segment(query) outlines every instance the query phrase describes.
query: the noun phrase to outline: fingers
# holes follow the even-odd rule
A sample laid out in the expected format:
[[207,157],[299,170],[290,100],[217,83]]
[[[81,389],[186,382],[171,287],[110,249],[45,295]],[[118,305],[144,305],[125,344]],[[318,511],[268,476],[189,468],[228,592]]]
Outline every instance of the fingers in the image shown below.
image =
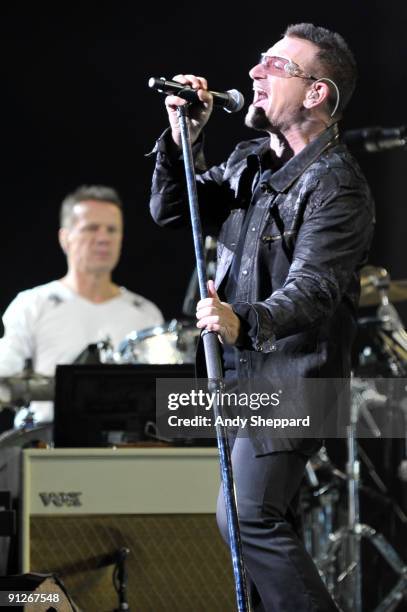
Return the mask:
[[196,307],[197,313],[203,309],[210,307],[214,308],[218,308],[220,304],[220,300],[216,297],[211,297],[203,299],[198,302]]
[[[173,80],[179,83],[195,90],[200,103],[190,105],[188,116],[191,144],[197,140],[202,130],[208,121],[212,112],[213,102],[212,94],[208,90],[208,84],[205,78],[189,74],[180,74],[173,76]],[[166,97],[165,102],[172,133],[172,138],[178,147],[182,145],[182,140],[179,123],[178,108],[187,104],[186,100],[176,95],[170,95]]]
[[[197,91],[197,95],[200,101],[204,104],[212,105],[212,96],[208,91],[208,85],[207,80],[203,77],[196,76],[191,74],[179,74],[174,76],[172,80],[192,88]],[[176,110],[176,106],[181,106],[187,104],[185,100],[175,95],[167,96],[165,103],[170,110]]]
[[205,329],[208,331],[213,331],[217,332],[221,331],[220,318],[220,311],[221,303],[218,297],[213,280],[209,280],[207,285],[208,289],[208,294],[210,297],[200,300],[197,305],[196,317],[198,321],[196,325],[200,329]]
[[[170,95],[165,98],[165,104],[167,108],[171,111],[176,111],[176,107],[182,106],[188,103],[188,101],[178,96]],[[207,105],[211,110],[212,96],[208,92],[200,89],[197,93],[199,100],[202,104]]]
[[220,331],[221,328],[220,323],[219,316],[207,316],[202,319],[199,320],[196,325],[198,329],[206,328],[207,330],[216,331]]
[[217,307],[209,304],[205,307],[199,307],[197,310],[196,314],[196,318],[199,320],[205,317],[210,316],[219,316],[219,312]]
[[219,299],[218,296],[217,292],[215,288],[215,284],[213,280],[208,280],[207,284],[208,294],[211,297],[215,297]]
[[200,300],[197,305],[196,317],[198,321],[196,325],[201,329],[205,328],[209,331],[220,331],[220,324],[219,326],[220,317],[219,306],[221,305],[215,289],[213,281],[208,281],[208,292],[211,297]]
[[203,77],[196,76],[191,74],[178,74],[173,77],[173,80],[180,83],[191,87],[196,90],[200,89],[207,90],[208,86],[207,80]]
[[219,297],[215,288],[214,280],[209,280],[207,283],[208,294],[208,298],[201,299],[197,304],[197,311],[202,308],[204,308],[208,306],[212,306],[219,305],[220,301]]
[[176,111],[176,110],[178,106],[182,106],[188,103],[187,100],[184,99],[174,95],[170,95],[165,98],[165,104],[168,110],[172,112]]

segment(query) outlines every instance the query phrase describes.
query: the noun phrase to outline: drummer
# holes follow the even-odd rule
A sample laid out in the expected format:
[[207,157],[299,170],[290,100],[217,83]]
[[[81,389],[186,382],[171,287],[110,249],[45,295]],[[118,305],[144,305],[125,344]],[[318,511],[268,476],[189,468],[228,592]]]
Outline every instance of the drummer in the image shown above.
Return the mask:
[[[47,376],[53,376],[57,364],[72,363],[88,345],[101,341],[109,341],[115,348],[129,332],[139,330],[163,323],[163,316],[157,306],[147,299],[113,283],[112,273],[118,262],[122,246],[123,226],[122,203],[118,194],[113,188],[99,185],[79,187],[62,201],[60,213],[59,243],[67,259],[67,272],[64,277],[19,293],[7,308],[3,318],[5,330],[4,338],[0,340],[0,377],[14,376],[22,371],[27,360],[31,360],[34,371]],[[52,415],[48,406],[45,414],[36,413],[36,421],[52,421]]]

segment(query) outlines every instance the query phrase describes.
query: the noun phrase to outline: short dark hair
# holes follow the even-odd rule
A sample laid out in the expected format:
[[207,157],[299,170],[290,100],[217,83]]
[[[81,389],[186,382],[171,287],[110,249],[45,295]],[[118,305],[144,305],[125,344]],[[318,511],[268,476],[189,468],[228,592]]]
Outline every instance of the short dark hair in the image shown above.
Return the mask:
[[73,215],[73,207],[80,202],[88,200],[94,200],[100,202],[112,203],[122,210],[123,207],[122,202],[118,193],[114,188],[102,185],[81,185],[74,191],[66,196],[62,202],[60,210],[60,227],[69,227],[71,223]]
[[[325,28],[309,23],[290,24],[287,28],[284,35],[298,38],[310,41],[320,49],[315,57],[323,72],[320,77],[327,77],[333,80],[338,87],[340,96],[338,108],[335,114],[340,116],[348,103],[352,95],[355,88],[357,77],[357,68],[354,56],[348,45],[342,36],[336,32],[331,31]],[[332,91],[329,100],[330,106],[334,107],[336,103],[336,96],[334,91]],[[318,77],[318,73],[314,76]]]

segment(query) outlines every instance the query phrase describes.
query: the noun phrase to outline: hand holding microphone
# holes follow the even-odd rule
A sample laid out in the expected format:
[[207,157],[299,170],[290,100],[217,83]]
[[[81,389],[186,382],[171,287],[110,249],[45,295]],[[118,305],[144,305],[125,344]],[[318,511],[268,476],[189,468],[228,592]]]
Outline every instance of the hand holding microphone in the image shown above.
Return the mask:
[[[196,94],[197,98],[201,103],[192,105],[189,111],[189,126],[192,144],[197,140],[201,131],[208,121],[212,112],[213,104],[213,100],[212,96],[208,91],[208,87],[206,79],[192,75],[185,75],[179,74],[174,77],[173,81],[193,90]],[[178,107],[189,103],[186,99],[167,90],[161,89],[165,93],[171,93],[165,98],[165,103],[168,115],[174,142],[181,148],[181,138],[177,112]]]
[[193,104],[189,111],[189,124],[192,143],[196,141],[201,131],[208,121],[214,104],[219,105],[229,112],[236,112],[244,106],[244,99],[241,93],[236,90],[231,90],[224,92],[209,91],[206,78],[188,74],[189,75],[178,74],[170,81],[163,78],[151,78],[148,83],[150,87],[168,95],[165,100],[174,142],[181,147],[180,131],[178,121],[177,108],[189,102],[198,102],[202,104]]

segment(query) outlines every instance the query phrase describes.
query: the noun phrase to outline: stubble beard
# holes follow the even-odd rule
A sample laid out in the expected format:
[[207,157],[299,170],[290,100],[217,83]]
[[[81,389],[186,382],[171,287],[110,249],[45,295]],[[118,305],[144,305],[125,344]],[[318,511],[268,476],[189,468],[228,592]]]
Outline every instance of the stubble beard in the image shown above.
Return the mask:
[[262,131],[268,131],[273,128],[263,108],[256,107],[252,107],[247,113],[245,117],[245,124],[247,127]]
[[263,108],[259,107],[251,107],[253,108],[247,112],[245,119],[245,124],[246,126],[259,131],[265,131],[269,133],[278,134],[282,132],[285,127],[284,122],[271,122],[267,116]]

